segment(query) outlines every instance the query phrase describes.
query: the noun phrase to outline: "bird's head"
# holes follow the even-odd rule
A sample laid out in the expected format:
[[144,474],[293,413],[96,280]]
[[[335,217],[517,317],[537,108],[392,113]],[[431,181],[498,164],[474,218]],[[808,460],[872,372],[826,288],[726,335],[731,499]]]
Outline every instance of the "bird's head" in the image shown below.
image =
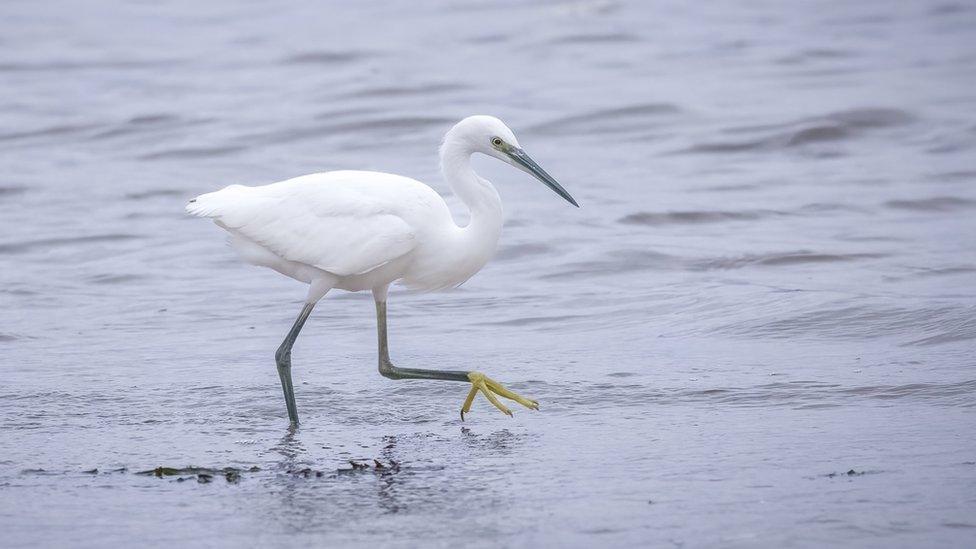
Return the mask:
[[550,175],[522,150],[513,131],[496,117],[484,115],[468,116],[455,125],[448,133],[445,139],[445,144],[450,141],[457,141],[463,143],[466,149],[473,153],[477,152],[496,158],[532,175],[538,179],[560,196],[578,208],[579,206],[575,199]]

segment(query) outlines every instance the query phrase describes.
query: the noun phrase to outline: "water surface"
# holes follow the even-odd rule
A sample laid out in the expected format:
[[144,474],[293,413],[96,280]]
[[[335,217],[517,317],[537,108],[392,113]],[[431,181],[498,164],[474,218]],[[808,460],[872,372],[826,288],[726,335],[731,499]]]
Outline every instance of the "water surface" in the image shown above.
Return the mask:
[[[594,546],[783,547],[972,546],[976,538],[976,343],[976,11],[969,3],[865,2],[654,4],[600,1],[521,3],[398,2],[380,7],[311,3],[4,3],[0,11],[0,523],[5,546]],[[447,383],[389,381],[376,374],[373,307],[369,296],[337,293],[320,303],[294,350],[301,430],[288,432],[272,354],[300,308],[304,287],[275,273],[239,263],[214,225],[182,215],[187,198],[231,183],[260,184],[315,171],[348,168],[384,170],[416,177],[449,194],[436,169],[436,144],[453,121],[473,113],[495,114],[514,127],[522,143],[584,206],[577,211],[520,172],[482,160],[477,170],[495,182],[506,204],[507,222],[497,259],[460,289],[442,294],[390,294],[393,359],[403,366],[480,369],[541,402],[542,410],[503,417],[481,399],[464,425],[456,414],[467,388]],[[156,476],[136,472],[192,466],[242,472]]]

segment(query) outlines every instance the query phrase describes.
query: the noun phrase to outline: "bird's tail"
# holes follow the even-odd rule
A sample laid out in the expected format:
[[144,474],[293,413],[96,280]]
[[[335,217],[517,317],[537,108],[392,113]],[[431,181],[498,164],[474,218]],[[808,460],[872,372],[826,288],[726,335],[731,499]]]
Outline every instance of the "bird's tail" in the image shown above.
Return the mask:
[[186,213],[198,217],[219,218],[227,212],[227,208],[240,200],[245,191],[248,187],[241,185],[230,185],[221,190],[201,195],[189,201],[185,208]]

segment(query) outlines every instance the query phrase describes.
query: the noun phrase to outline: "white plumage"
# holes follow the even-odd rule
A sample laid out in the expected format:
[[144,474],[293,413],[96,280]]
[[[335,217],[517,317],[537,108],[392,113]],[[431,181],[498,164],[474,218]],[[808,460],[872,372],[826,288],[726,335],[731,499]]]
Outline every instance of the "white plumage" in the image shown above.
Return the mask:
[[393,367],[387,358],[385,367],[385,303],[389,284],[398,280],[415,289],[432,290],[459,285],[483,267],[495,251],[502,226],[502,204],[494,187],[470,168],[470,157],[474,152],[492,156],[529,172],[576,206],[569,194],[522,151],[513,133],[500,120],[485,115],[464,118],[447,133],[440,151],[442,174],[471,212],[469,224],[459,228],[441,196],[422,182],[392,174],[362,171],[337,171],[307,175],[263,186],[233,185],[192,199],[185,209],[191,215],[211,218],[230,234],[230,243],[247,262],[271,268],[310,285],[302,315],[279,350],[278,364],[292,421],[297,422],[290,376],[290,349],[313,305],[333,287],[351,291],[371,290],[381,311],[381,373],[390,377],[459,380],[458,375]]
[[221,191],[201,196],[187,208],[190,213],[214,218],[220,226],[263,247],[283,259],[308,265],[342,276],[362,274],[381,266],[409,252],[417,243],[417,231],[406,221],[415,210],[435,208],[437,197],[429,188],[409,179],[391,175],[365,172],[339,171],[308,175],[261,187],[230,186]]
[[270,267],[306,283],[330,275],[351,281],[410,253],[418,244],[418,238],[434,214],[442,224],[451,219],[443,200],[432,189],[412,179],[378,172],[336,171],[307,175],[268,185],[256,187],[232,185],[216,192],[200,196],[187,206],[187,211],[194,215],[209,217],[231,234],[231,243],[248,262]]

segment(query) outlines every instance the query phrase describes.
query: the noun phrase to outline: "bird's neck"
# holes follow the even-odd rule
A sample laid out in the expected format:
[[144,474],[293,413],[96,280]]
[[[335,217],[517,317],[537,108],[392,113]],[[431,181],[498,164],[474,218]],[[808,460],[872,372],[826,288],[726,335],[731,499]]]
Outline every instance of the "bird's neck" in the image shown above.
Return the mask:
[[496,190],[490,182],[478,176],[470,166],[471,151],[455,143],[445,143],[441,150],[441,168],[444,178],[450,185],[454,193],[460,198],[470,211],[470,222],[463,230],[470,238],[490,241],[493,249],[499,235],[503,221],[503,214],[501,200]]

